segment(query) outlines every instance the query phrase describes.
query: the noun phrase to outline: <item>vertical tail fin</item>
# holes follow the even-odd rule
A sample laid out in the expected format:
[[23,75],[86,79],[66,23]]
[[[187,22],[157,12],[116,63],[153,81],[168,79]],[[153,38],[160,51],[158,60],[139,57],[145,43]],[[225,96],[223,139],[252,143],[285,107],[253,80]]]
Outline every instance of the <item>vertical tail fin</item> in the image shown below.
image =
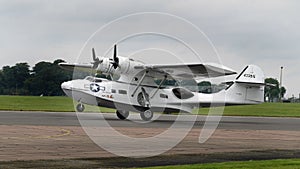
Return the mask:
[[258,66],[254,65],[247,65],[243,70],[236,78],[233,84],[227,91],[230,96],[230,102],[234,102],[238,104],[250,104],[259,103],[264,101],[264,84],[265,86],[264,79],[264,74],[262,70]]
[[259,86],[259,84],[263,85],[264,83],[264,74],[260,67],[259,67],[255,65],[247,65],[242,72],[236,77],[235,82],[240,83],[258,84]]

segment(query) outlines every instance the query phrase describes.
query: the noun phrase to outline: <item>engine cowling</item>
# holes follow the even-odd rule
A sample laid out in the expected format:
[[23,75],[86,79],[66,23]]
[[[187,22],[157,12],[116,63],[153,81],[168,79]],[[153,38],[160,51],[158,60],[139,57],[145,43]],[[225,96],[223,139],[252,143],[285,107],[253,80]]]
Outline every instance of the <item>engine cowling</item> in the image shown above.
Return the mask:
[[97,70],[100,71],[105,74],[115,74],[119,75],[124,74],[134,74],[136,71],[135,66],[140,66],[144,64],[142,63],[134,60],[130,58],[119,56],[118,55],[119,61],[119,63],[117,68],[115,69],[112,64],[112,60],[109,58],[102,58],[103,62],[98,66]]

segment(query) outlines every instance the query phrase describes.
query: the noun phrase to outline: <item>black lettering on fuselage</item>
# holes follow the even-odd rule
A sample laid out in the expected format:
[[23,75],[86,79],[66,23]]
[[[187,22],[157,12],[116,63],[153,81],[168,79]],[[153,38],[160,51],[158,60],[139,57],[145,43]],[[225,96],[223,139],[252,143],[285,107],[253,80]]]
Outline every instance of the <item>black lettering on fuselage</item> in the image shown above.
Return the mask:
[[244,77],[253,78],[255,78],[255,75],[253,74],[244,74]]

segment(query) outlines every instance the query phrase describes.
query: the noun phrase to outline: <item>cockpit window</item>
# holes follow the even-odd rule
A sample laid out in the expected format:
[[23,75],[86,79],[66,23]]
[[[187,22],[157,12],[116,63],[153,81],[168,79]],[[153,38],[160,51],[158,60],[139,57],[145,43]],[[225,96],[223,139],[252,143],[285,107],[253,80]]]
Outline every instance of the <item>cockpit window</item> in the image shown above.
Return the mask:
[[84,79],[87,80],[91,82],[94,82],[101,83],[103,80],[100,78],[89,76],[88,76]]
[[94,79],[94,82],[98,82],[99,83],[103,81],[100,79]]
[[93,81],[94,77],[88,76],[84,78],[86,79],[84,80]]

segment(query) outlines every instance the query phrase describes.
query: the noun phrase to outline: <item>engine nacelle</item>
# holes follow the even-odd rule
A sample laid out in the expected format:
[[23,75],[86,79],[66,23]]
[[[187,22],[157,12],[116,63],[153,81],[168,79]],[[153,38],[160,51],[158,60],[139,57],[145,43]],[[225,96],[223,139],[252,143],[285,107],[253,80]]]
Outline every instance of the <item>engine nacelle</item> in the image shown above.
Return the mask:
[[124,74],[134,74],[136,71],[135,66],[141,66],[144,64],[142,63],[134,60],[130,58],[119,56],[118,55],[119,62],[118,67],[115,69],[113,66],[113,60],[110,58],[105,58],[103,57],[99,59],[103,60],[102,63],[99,64],[97,70],[100,71],[105,74],[115,74],[119,75]]

